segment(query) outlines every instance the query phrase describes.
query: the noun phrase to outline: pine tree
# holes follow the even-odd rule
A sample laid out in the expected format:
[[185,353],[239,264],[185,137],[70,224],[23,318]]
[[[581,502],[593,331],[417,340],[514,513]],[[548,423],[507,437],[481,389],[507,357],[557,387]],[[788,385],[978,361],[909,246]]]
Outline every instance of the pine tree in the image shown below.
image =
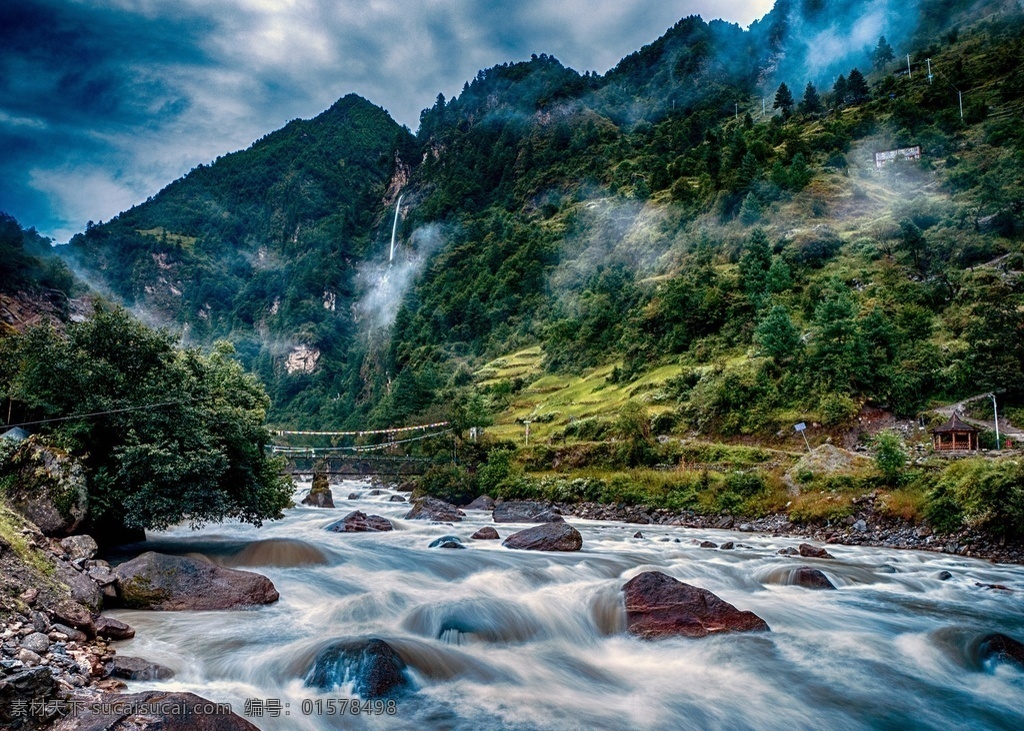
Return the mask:
[[850,73],[847,82],[847,90],[850,100],[855,104],[866,100],[869,96],[869,88],[863,75],[858,69],[854,68]]
[[878,44],[872,55],[873,64],[876,69],[881,69],[894,59],[894,52],[892,47],[886,40],[883,34],[879,39]]
[[754,339],[760,351],[778,363],[786,362],[796,355],[801,345],[800,333],[793,323],[785,307],[776,304],[758,325],[755,331]]
[[794,100],[792,94],[787,85],[783,81],[778,88],[773,103],[773,109],[780,109],[784,117],[788,117],[791,113],[794,105]]
[[803,98],[799,106],[799,111],[803,114],[808,115],[817,114],[823,111],[823,106],[819,95],[816,88],[812,83],[808,82],[805,88]]
[[848,92],[848,83],[846,78],[844,75],[840,75],[835,82],[833,88],[833,100],[834,106],[839,107],[844,106]]

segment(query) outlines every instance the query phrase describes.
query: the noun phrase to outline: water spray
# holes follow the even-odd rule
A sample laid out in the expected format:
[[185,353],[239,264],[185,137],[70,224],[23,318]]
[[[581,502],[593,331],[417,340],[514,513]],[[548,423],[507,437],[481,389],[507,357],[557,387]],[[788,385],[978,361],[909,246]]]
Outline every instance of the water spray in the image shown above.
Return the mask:
[[395,243],[397,228],[400,212],[400,208],[403,196],[401,194],[397,202],[390,245],[389,266],[392,264],[394,258],[395,248]]

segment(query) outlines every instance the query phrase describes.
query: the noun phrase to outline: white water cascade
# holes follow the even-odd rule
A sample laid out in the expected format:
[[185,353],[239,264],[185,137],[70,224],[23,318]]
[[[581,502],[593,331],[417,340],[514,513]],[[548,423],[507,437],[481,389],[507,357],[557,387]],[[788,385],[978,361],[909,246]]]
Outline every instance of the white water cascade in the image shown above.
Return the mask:
[[[137,628],[136,638],[115,644],[118,653],[162,663],[177,672],[171,681],[131,682],[129,692],[151,689],[191,691],[242,712],[247,699],[272,699],[279,714],[247,718],[262,730],[301,731],[336,729],[864,729],[1024,729],[1024,672],[1011,664],[988,662],[976,652],[978,638],[995,631],[1024,640],[1024,568],[945,554],[830,545],[834,561],[778,555],[779,549],[800,544],[800,539],[758,534],[568,519],[584,536],[582,552],[546,553],[509,550],[498,541],[469,540],[474,531],[491,523],[490,513],[470,510],[462,523],[440,524],[404,519],[410,505],[389,501],[391,490],[375,495],[367,482],[347,481],[332,486],[338,510],[297,507],[259,529],[236,523],[156,533],[140,549],[191,555],[270,577],[282,596],[277,603],[249,611],[201,612],[152,612],[121,610],[111,613]],[[636,574],[654,569],[708,590],[767,621],[771,632],[645,641],[626,634],[621,586]],[[328,700],[353,697],[352,686],[323,691],[304,684],[315,655],[332,642],[370,637],[385,640],[405,661],[413,689],[396,698],[395,715],[330,715]],[[355,509],[389,518],[396,526],[393,532],[344,534],[323,529]],[[816,592],[791,583],[792,570],[803,564],[822,570],[838,590]],[[432,539],[451,534],[462,538],[466,550],[427,548]],[[700,548],[701,540],[736,542],[735,550]],[[502,538],[526,525],[498,524]]]
[[390,245],[389,265],[393,263],[395,251],[396,235],[400,212],[401,204],[404,195],[400,195],[396,205],[396,208]]

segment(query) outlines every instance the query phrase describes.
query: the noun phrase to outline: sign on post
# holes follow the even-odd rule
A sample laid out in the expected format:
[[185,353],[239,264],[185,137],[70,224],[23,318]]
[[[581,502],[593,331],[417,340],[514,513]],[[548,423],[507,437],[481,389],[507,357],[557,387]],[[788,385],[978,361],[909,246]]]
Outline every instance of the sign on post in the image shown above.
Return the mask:
[[801,422],[794,425],[794,429],[803,436],[806,445],[809,452],[812,451],[810,447],[805,433],[807,426],[805,422]]

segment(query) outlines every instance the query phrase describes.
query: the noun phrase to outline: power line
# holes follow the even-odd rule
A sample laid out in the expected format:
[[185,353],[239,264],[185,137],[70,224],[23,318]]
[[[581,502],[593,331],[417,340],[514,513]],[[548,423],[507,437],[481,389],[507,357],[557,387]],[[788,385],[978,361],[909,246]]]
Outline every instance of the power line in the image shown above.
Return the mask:
[[5,428],[17,428],[29,426],[34,426],[51,423],[91,418],[108,415],[142,410],[160,408],[168,406],[181,404],[196,400],[197,399],[181,399],[179,400],[156,403],[95,412],[84,413],[61,417],[56,417],[12,424],[7,424]]

